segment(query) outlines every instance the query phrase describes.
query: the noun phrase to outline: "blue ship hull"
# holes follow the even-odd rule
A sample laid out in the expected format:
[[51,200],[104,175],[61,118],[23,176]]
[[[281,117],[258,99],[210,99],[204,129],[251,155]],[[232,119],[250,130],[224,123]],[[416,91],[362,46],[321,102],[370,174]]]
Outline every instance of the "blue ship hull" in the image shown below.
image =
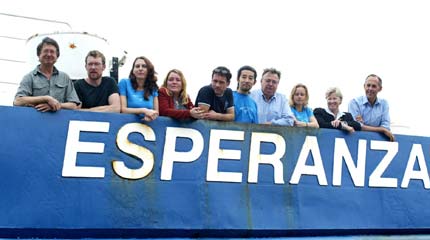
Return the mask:
[[383,235],[402,234],[426,234],[430,232],[430,209],[426,208],[430,200],[430,182],[428,168],[430,138],[398,135],[395,142],[387,142],[384,137],[376,133],[362,132],[351,134],[329,129],[311,129],[202,121],[181,122],[162,117],[151,123],[142,123],[136,115],[97,113],[63,110],[56,113],[40,113],[31,108],[13,107],[0,107],[0,238],[161,238],[221,237],[228,238],[257,237]]

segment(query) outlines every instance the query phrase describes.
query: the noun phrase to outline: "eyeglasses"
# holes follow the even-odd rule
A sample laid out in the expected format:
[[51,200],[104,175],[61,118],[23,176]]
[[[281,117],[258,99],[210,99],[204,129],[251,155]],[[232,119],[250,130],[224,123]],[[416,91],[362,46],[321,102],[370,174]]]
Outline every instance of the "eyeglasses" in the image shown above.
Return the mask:
[[98,67],[102,65],[102,63],[98,62],[91,62],[86,64],[88,65],[86,66],[93,67]]
[[270,84],[276,85],[280,82],[279,81],[272,79],[264,79],[264,80],[267,84],[272,83]]

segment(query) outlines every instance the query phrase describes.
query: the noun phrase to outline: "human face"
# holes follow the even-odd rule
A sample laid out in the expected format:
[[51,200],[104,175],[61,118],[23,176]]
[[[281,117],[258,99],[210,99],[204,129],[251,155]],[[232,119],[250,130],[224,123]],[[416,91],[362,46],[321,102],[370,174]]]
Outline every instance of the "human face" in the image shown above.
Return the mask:
[[277,88],[279,84],[279,78],[277,74],[273,74],[273,73],[268,72],[262,76],[261,84],[262,86],[262,91],[266,98],[271,98],[276,92]]
[[253,72],[249,70],[245,70],[241,71],[241,74],[238,80],[239,85],[238,90],[241,93],[248,93],[251,89],[255,83],[255,77],[254,72]]
[[295,106],[301,106],[303,107],[305,105],[307,96],[305,88],[301,87],[297,87],[294,93],[293,97],[293,101]]
[[379,81],[377,77],[376,77],[370,76],[372,77],[368,77],[364,85],[365,93],[369,101],[375,101],[377,97],[377,94],[382,90],[382,86],[381,86]]
[[48,44],[43,44],[39,57],[39,62],[43,65],[49,65],[53,66],[56,62],[57,58],[57,50],[55,46]]
[[166,85],[167,85],[167,89],[175,95],[178,96],[182,90],[182,81],[180,75],[174,72],[171,72],[168,77]]
[[135,75],[136,79],[141,79],[145,80],[147,76],[148,72],[148,68],[146,63],[145,60],[141,59],[137,59],[134,64],[133,69],[133,74]]
[[337,114],[339,110],[339,107],[341,103],[341,99],[333,92],[328,96],[326,100],[327,100],[327,105],[329,110],[333,113]]
[[102,78],[103,71],[105,70],[105,66],[102,61],[102,58],[100,57],[95,58],[91,56],[88,56],[87,59],[86,68],[89,80],[94,80],[94,81]]
[[218,74],[214,74],[212,78],[212,80],[211,85],[214,91],[217,96],[222,96],[229,85],[229,84],[226,77]]

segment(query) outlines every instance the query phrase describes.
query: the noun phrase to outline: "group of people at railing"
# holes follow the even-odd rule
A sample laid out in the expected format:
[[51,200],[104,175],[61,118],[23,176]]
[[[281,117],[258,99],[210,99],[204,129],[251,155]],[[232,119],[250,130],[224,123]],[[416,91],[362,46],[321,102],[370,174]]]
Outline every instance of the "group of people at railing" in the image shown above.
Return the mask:
[[213,69],[211,84],[200,88],[194,105],[187,93],[187,82],[182,72],[176,69],[170,70],[159,88],[157,84],[157,77],[154,66],[147,57],[136,57],[128,78],[120,80],[118,85],[113,78],[101,76],[106,67],[105,55],[96,50],[90,51],[84,60],[88,77],[72,82],[66,73],[57,70],[54,65],[60,54],[58,43],[50,38],[45,38],[36,48],[40,63],[33,71],[25,75],[18,89],[14,102],[14,106],[31,106],[42,112],[60,110],[61,108],[103,112],[116,112],[137,114],[145,121],[154,121],[159,115],[180,119],[200,119],[304,127],[341,129],[351,133],[359,130],[380,132],[393,142],[394,137],[390,130],[389,106],[386,100],[376,97],[382,89],[382,81],[379,76],[372,74],[366,77],[364,85],[365,95],[352,99],[348,106],[349,112],[341,112],[339,108],[343,98],[341,91],[337,88],[329,88],[326,93],[327,108],[317,108],[313,110],[308,106],[309,97],[308,88],[302,84],[294,85],[289,98],[277,91],[282,72],[274,68],[264,69],[261,79],[261,89],[250,91],[257,81],[257,71],[252,66],[243,66],[237,72],[237,91],[232,91],[229,86],[232,75],[228,68],[221,66]]

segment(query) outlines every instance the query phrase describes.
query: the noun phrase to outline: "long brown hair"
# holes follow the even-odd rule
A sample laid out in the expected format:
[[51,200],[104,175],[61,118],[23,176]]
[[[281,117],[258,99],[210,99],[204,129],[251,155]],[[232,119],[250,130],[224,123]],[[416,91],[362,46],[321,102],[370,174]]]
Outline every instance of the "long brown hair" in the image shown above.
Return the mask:
[[138,87],[136,77],[133,72],[133,71],[136,61],[140,59],[145,61],[145,63],[147,66],[147,71],[148,71],[144,84],[144,99],[147,100],[149,99],[149,96],[153,94],[153,92],[158,90],[156,73],[153,65],[151,61],[147,58],[143,56],[139,56],[141,57],[138,57],[134,60],[132,68],[129,75],[129,78],[131,81],[132,88],[136,90]]

